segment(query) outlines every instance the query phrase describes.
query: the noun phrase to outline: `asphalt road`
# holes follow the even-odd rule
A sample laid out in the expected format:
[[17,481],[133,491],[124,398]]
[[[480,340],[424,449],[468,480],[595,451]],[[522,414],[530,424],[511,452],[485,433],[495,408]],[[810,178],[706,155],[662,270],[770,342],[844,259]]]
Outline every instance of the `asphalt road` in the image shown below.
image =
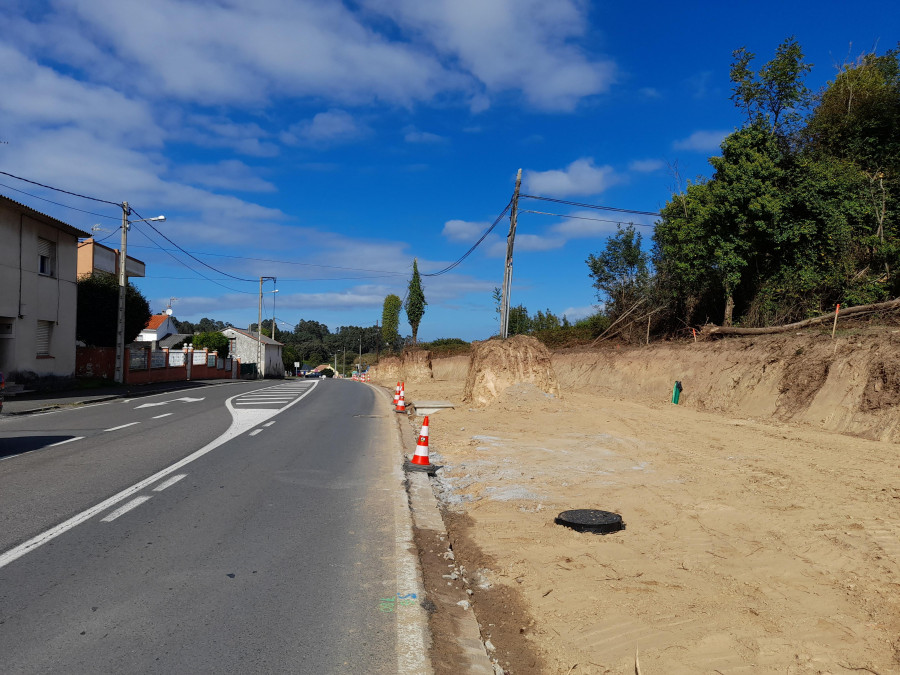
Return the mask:
[[3,673],[63,672],[68,673],[381,673],[414,672],[418,666],[409,657],[409,618],[419,609],[409,553],[401,546],[405,499],[401,489],[391,411],[373,388],[351,381],[290,381],[283,383],[236,383],[0,421],[0,657]]

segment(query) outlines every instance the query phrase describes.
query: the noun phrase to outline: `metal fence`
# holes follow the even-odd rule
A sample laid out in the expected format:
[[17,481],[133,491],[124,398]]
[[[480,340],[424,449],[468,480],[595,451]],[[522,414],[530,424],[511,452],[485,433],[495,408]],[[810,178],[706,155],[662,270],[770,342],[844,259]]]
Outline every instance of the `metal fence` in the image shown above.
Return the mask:
[[185,357],[184,352],[180,351],[169,351],[169,367],[180,367],[185,365]]
[[153,369],[166,367],[166,351],[151,351],[150,366]]
[[143,349],[130,350],[129,370],[146,370],[148,367],[148,359],[147,357],[148,351]]

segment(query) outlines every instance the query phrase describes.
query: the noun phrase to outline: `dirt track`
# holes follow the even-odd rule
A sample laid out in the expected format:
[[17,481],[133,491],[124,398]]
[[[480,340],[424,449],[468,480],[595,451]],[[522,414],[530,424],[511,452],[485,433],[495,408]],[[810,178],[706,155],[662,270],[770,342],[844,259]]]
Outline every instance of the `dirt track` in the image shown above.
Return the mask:
[[[548,396],[531,385],[516,385],[490,406],[475,408],[461,402],[464,380],[451,378],[407,383],[408,399],[452,399],[458,408],[431,416],[431,454],[444,464],[442,497],[448,508],[467,517],[448,518],[463,550],[457,550],[471,577],[478,574],[518,599],[503,628],[483,621],[484,636],[495,644],[499,661],[512,673],[633,673],[635,648],[639,648],[642,673],[900,673],[900,452],[895,444],[830,433],[795,424],[725,416],[661,402],[637,402],[563,389],[562,399]],[[569,508],[600,508],[621,513],[628,529],[606,537],[577,533],[553,524],[554,515]],[[497,617],[490,595],[473,585],[475,615]],[[544,663],[516,649],[504,636],[513,631],[525,636]],[[434,369],[437,374],[458,375],[460,369]]]

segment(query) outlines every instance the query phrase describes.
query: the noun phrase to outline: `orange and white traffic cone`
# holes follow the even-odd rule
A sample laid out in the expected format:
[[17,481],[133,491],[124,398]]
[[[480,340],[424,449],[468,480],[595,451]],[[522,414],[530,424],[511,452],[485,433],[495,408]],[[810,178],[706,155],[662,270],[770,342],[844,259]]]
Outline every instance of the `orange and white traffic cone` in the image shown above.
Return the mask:
[[401,384],[398,380],[398,382],[395,389],[395,393],[393,399],[392,405],[396,410],[397,403],[398,403],[401,385]]
[[415,453],[410,463],[425,466],[430,465],[430,461],[428,456],[429,434],[429,419],[426,415],[417,441]]
[[400,413],[405,413],[406,411],[404,396],[406,395],[402,384],[399,393],[399,398],[396,405],[395,412]]

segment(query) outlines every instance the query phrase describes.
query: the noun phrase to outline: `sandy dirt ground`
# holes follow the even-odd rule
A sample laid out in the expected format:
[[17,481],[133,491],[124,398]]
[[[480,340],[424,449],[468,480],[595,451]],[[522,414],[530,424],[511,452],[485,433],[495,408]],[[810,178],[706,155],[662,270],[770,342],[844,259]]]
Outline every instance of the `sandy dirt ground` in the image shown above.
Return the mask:
[[[517,384],[485,407],[462,403],[464,379],[407,382],[407,400],[449,399],[456,408],[430,416],[431,460],[446,465],[435,480],[457,556],[469,579],[473,609],[497,660],[509,673],[633,673],[637,649],[643,675],[690,673],[900,673],[900,446],[816,430],[797,424],[734,418],[662,402],[643,403],[563,390],[560,397],[545,394],[530,384]],[[553,523],[559,511],[593,507],[620,513],[628,528],[607,536],[576,532]]]

